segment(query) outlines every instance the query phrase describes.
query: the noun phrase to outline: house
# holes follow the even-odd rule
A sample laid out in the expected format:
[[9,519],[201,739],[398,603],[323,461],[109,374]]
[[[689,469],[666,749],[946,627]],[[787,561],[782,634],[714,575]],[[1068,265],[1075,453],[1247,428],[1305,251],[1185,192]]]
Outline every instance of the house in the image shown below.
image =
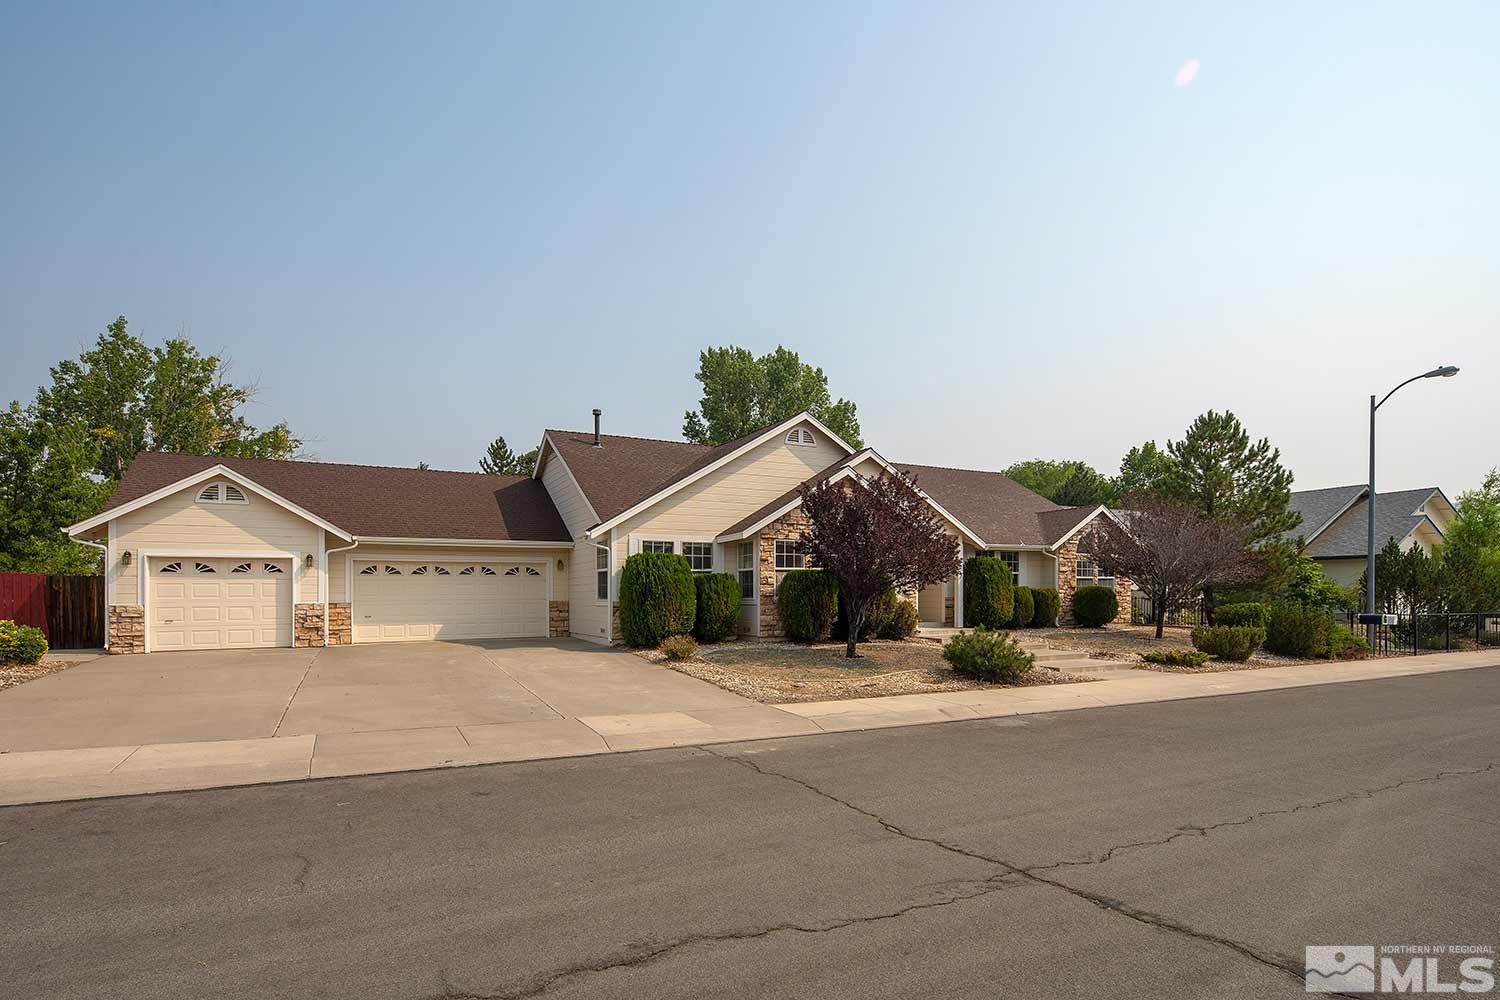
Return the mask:
[[[1318,562],[1327,576],[1344,587],[1357,587],[1366,569],[1368,520],[1367,485],[1357,485],[1296,492],[1292,493],[1290,509],[1303,517],[1299,527],[1288,533],[1288,537],[1300,537],[1305,545],[1305,554]],[[1394,538],[1404,551],[1419,545],[1429,556],[1441,543],[1458,512],[1439,487],[1425,488],[1376,494],[1376,552]]]
[[[605,644],[618,639],[619,575],[626,558],[645,549],[684,555],[694,570],[735,573],[742,592],[740,631],[750,636],[780,636],[774,590],[783,574],[806,563],[797,541],[803,524],[798,489],[804,482],[900,470],[911,474],[965,556],[986,552],[1006,561],[1020,584],[1059,589],[1063,622],[1071,621],[1073,590],[1086,582],[1114,586],[1128,615],[1129,582],[1106,577],[1078,548],[1081,535],[1105,508],[1062,508],[996,473],[890,463],[872,449],[855,450],[807,412],[720,446],[601,434],[596,410],[594,431],[547,430],[530,477],[319,463],[144,453],[135,459],[102,513],[67,529],[71,537],[105,550],[108,647],[115,652],[270,646],[312,646],[408,640],[570,636]],[[916,595],[922,621],[963,625],[962,573]]]

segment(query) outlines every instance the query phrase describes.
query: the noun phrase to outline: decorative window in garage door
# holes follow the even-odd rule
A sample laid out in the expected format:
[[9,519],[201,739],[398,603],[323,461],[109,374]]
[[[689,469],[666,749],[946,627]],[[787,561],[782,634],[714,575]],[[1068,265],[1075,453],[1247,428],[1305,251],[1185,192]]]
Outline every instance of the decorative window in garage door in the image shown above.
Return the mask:
[[203,562],[196,562],[194,565],[194,572],[200,574],[212,574],[216,572],[215,568],[211,565]]
[[484,566],[479,568],[482,576],[495,576],[496,572],[492,567]]
[[396,566],[386,565],[384,568],[385,575],[390,576],[402,575],[400,570]]
[[435,566],[434,571],[435,575],[446,576],[450,575],[450,571],[446,568],[441,566]]
[[231,570],[231,574],[247,574],[251,572],[252,567],[250,563],[246,562],[235,565]]
[[415,576],[428,575],[429,569],[426,565],[415,567],[411,572],[411,575]]
[[160,567],[158,572],[162,574],[176,574],[182,572],[183,564],[180,562],[170,562]]
[[462,569],[459,574],[461,576],[472,576],[476,571],[476,567],[472,566],[469,566]]
[[512,567],[504,572],[507,577],[515,577],[521,575],[523,571],[526,576],[535,577],[542,575],[532,567],[527,566],[525,567]]
[[359,571],[359,575],[376,575],[378,568],[376,565],[369,565],[364,567]]
[[263,567],[264,572],[268,574],[280,574],[284,573],[284,569],[282,565],[277,563],[265,563]]

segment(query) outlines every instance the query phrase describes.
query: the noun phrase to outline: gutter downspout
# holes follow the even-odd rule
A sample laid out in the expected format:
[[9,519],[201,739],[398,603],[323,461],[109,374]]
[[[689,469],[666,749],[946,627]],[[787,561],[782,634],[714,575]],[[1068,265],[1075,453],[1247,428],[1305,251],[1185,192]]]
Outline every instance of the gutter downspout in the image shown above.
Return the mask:
[[[325,549],[322,569],[324,585],[326,589],[329,575],[330,556],[335,553],[350,551],[358,546],[360,540],[356,537],[350,545],[329,549]],[[323,595],[324,611],[324,622],[323,635],[325,648],[329,646],[330,621],[329,607],[331,595],[325,591]],[[352,587],[352,582],[346,576],[346,595]],[[351,622],[351,643],[352,641],[352,620]]]

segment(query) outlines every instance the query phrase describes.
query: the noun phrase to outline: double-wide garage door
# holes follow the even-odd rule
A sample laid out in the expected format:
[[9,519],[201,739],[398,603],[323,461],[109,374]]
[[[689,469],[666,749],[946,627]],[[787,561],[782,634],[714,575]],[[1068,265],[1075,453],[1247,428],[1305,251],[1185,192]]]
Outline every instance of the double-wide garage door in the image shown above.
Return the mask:
[[408,562],[356,561],[352,613],[354,642],[408,641],[454,639],[546,637],[548,633],[548,588],[546,563]]
[[292,567],[289,559],[152,558],[149,568],[150,648],[155,651],[292,646]]

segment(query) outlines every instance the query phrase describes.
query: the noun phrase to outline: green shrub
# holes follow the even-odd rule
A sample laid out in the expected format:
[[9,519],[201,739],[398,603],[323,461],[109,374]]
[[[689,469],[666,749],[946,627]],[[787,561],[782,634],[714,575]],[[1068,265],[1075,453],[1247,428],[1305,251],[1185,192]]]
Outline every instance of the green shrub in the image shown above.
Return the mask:
[[[876,638],[890,624],[896,613],[900,601],[894,589],[890,589],[872,603],[866,614],[865,620],[857,640],[863,642]],[[840,590],[837,617],[831,634],[834,639],[842,641],[848,637],[847,603]]]
[[18,624],[13,621],[5,620],[0,622],[0,663],[12,663],[24,665],[35,665],[48,651],[49,647],[44,632],[38,628]]
[[1018,586],[1013,589],[1013,612],[1010,622],[1010,628],[1023,628],[1029,626],[1035,613],[1035,600],[1029,587]]
[[1030,588],[1035,608],[1031,623],[1032,627],[1053,627],[1057,625],[1060,608],[1060,597],[1058,591],[1054,588]]
[[1214,610],[1214,625],[1230,627],[1252,627],[1267,628],[1269,624],[1269,605],[1257,602],[1245,602],[1224,605]]
[[829,640],[838,615],[838,583],[832,575],[822,570],[793,570],[784,575],[776,594],[777,610],[786,636],[795,641],[809,643]]
[[1327,656],[1333,622],[1326,611],[1289,602],[1277,602],[1271,606],[1266,634],[1266,648],[1272,652],[1300,659]]
[[696,589],[696,614],[693,633],[699,641],[709,643],[718,642],[734,634],[739,621],[741,598],[738,582],[734,575],[726,573],[694,574],[694,582]]
[[1168,649],[1164,650],[1151,650],[1141,655],[1146,662],[1165,665],[1199,668],[1206,664],[1212,658],[1209,653],[1196,649]]
[[696,616],[696,591],[691,570],[686,559],[673,553],[639,552],[627,559],[621,575],[619,616],[622,637],[628,645],[640,647],[655,646],[670,636],[688,634],[693,628]]
[[687,635],[675,635],[664,640],[659,647],[669,660],[680,661],[690,659],[696,652],[698,647],[694,639]]
[[1073,600],[1075,621],[1081,627],[1100,627],[1114,620],[1118,613],[1118,600],[1113,588],[1100,586],[1083,586],[1076,589]]
[[1019,683],[1034,666],[1034,657],[1023,649],[1009,633],[978,628],[972,632],[962,632],[948,640],[943,649],[943,657],[949,663],[956,674],[982,682],[1009,684]]
[[901,600],[890,620],[879,634],[879,638],[887,640],[905,640],[915,635],[918,628],[918,613],[915,603],[909,600]]
[[1009,566],[999,559],[991,556],[974,556],[965,561],[963,572],[964,606],[964,625],[978,628],[993,629],[1008,627],[1012,618],[1014,603],[1013,576]]
[[1244,662],[1265,642],[1266,630],[1255,626],[1199,626],[1192,630],[1191,636],[1194,647],[1218,659],[1235,662]]
[[1330,659],[1343,660],[1365,659],[1369,654],[1370,648],[1366,637],[1339,623],[1332,623],[1329,636],[1329,646],[1327,654]]

